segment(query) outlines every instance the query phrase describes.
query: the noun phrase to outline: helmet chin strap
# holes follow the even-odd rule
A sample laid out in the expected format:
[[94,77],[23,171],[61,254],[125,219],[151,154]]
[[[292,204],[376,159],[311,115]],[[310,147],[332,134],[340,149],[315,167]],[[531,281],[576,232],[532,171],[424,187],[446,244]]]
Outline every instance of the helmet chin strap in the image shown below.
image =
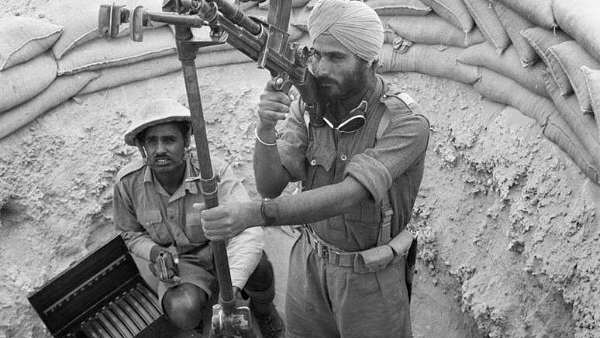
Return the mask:
[[136,139],[135,142],[138,149],[145,163],[146,161],[147,163],[147,155],[145,150],[139,141],[139,140]]

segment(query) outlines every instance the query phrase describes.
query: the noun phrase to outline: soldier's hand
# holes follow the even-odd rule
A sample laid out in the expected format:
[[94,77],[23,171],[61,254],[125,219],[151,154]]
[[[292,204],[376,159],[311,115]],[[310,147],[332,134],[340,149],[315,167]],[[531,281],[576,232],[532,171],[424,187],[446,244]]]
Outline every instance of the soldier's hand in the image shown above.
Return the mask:
[[249,206],[250,202],[245,203],[241,202],[234,203],[229,203],[202,211],[202,226],[206,237],[211,240],[224,240],[236,236],[247,228],[252,222],[252,218],[249,212]]
[[156,256],[153,262],[150,263],[150,268],[151,272],[163,282],[174,286],[179,284],[180,280],[178,273],[178,257],[169,251],[165,249],[159,252]]
[[278,90],[275,83],[275,79],[271,79],[267,84],[262,94],[261,95],[258,110],[259,124],[259,128],[274,128],[278,121],[283,120],[286,118],[289,111],[292,100],[289,95],[282,91]]

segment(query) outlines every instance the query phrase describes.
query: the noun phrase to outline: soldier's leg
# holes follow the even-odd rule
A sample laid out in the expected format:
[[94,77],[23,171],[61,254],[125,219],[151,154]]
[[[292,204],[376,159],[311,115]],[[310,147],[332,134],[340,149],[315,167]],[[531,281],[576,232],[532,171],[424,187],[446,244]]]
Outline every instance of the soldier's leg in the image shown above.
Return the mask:
[[198,328],[202,321],[203,314],[208,302],[208,297],[207,293],[197,286],[189,283],[183,283],[179,285],[168,289],[163,296],[162,301],[162,306],[165,314],[170,321],[181,330],[190,330]]
[[384,269],[377,272],[355,273],[352,268],[335,267],[331,266],[327,272],[327,282],[334,315],[342,338],[370,338],[385,337],[412,338],[407,287],[405,283],[404,259],[400,257],[391,263]]
[[256,268],[249,278],[244,288],[244,292],[250,297],[250,308],[252,313],[255,317],[262,333],[263,337],[268,338],[275,338],[284,337],[285,326],[273,302],[275,295],[275,282],[273,268],[264,251],[263,254]]
[[178,286],[172,287],[162,282],[159,283],[158,290],[159,302],[162,306],[167,318],[176,326],[185,331],[194,329],[198,330],[202,328],[202,319],[206,311],[210,311],[210,298],[215,290],[216,280],[215,276],[206,269],[210,267],[212,260],[209,250],[204,249],[193,254],[184,254],[179,256],[179,275],[181,282]]
[[334,319],[326,288],[325,271],[329,266],[323,258],[317,257],[308,244],[303,234],[293,246],[290,256],[289,271],[286,293],[285,311],[287,335],[288,338],[338,338],[339,334]]

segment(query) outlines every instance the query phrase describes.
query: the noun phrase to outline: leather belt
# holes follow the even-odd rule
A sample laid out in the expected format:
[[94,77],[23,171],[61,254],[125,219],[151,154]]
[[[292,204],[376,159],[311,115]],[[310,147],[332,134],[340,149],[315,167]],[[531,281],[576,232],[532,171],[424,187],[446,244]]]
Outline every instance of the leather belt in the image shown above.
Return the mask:
[[361,251],[353,252],[344,251],[328,244],[321,239],[312,229],[306,226],[303,229],[309,244],[317,255],[322,258],[327,259],[329,263],[344,267],[354,267]]

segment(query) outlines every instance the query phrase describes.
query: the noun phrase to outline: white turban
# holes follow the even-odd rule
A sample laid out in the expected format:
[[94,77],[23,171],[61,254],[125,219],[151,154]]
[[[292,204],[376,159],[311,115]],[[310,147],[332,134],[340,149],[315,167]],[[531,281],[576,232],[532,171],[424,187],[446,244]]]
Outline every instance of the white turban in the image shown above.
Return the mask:
[[310,14],[308,22],[308,27],[311,43],[324,32],[330,34],[335,38],[344,46],[357,56],[369,62],[375,60],[381,51],[384,40],[384,32],[382,24],[376,12],[370,7],[361,1],[335,0],[319,0],[314,7]]

